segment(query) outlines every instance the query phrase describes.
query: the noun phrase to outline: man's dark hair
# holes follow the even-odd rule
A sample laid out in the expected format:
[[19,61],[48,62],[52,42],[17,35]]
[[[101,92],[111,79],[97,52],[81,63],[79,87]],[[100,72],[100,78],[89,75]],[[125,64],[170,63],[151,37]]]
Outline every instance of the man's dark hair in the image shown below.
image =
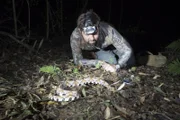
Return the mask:
[[100,21],[100,17],[94,12],[92,11],[94,10],[90,10],[85,13],[82,13],[78,18],[77,23],[77,27],[81,29],[81,31],[84,27],[91,26],[96,26],[97,27]]

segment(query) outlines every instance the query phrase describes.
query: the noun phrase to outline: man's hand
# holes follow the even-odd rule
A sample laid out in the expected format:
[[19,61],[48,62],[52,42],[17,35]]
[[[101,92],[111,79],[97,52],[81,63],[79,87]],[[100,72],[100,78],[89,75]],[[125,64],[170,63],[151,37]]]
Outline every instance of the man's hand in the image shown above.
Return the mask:
[[104,62],[103,61],[101,65],[104,70],[111,72],[116,72],[116,65],[111,64]]

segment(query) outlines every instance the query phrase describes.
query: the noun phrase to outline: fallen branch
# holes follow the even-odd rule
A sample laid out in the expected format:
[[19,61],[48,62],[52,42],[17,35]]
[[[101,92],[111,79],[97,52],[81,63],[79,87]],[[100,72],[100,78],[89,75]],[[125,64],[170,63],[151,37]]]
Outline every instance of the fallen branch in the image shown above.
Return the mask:
[[35,51],[32,47],[27,44],[24,43],[19,40],[9,33],[1,31],[0,30],[0,34],[3,35],[7,36],[14,40],[14,41],[18,43],[29,50],[31,53],[31,51]]

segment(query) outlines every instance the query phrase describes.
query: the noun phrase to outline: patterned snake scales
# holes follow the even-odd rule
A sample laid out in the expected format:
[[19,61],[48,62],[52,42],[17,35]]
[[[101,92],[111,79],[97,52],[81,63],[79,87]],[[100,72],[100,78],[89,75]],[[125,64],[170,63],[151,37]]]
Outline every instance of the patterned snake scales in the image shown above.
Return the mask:
[[49,94],[48,97],[50,99],[56,101],[72,101],[79,98],[79,96],[78,91],[66,90],[65,90],[60,86],[73,87],[82,86],[86,84],[97,84],[101,85],[105,87],[109,90],[111,91],[115,91],[113,86],[112,88],[108,83],[101,79],[97,77],[88,77],[80,80],[70,81],[65,81],[60,85],[53,88],[54,92]]

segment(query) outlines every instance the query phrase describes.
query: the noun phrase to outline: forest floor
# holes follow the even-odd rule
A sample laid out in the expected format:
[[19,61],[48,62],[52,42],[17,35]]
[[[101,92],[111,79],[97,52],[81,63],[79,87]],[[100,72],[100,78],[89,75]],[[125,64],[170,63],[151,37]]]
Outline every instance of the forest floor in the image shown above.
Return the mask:
[[[12,48],[11,52],[6,53],[0,61],[0,120],[73,120],[106,120],[104,119],[113,120],[180,120],[180,81],[178,76],[173,76],[167,72],[166,66],[158,68],[147,66],[138,66],[131,69],[124,69],[116,74],[107,72],[99,68],[85,68],[74,66],[72,59],[70,59],[71,53],[70,48],[64,47],[53,47],[51,48],[41,49],[38,54],[30,54],[25,50],[21,48],[21,49]],[[84,76],[88,76],[99,77],[108,83],[117,90],[121,86],[122,88],[114,93],[101,85],[89,84],[76,88],[80,96],[80,97],[72,101],[64,102],[58,102],[48,99],[48,95],[51,91],[51,85],[59,85],[59,81],[67,80],[78,80]],[[44,66],[57,66],[61,72],[55,77],[47,73],[40,72],[40,68]],[[123,81],[128,81],[123,88],[121,85],[125,82]]]

